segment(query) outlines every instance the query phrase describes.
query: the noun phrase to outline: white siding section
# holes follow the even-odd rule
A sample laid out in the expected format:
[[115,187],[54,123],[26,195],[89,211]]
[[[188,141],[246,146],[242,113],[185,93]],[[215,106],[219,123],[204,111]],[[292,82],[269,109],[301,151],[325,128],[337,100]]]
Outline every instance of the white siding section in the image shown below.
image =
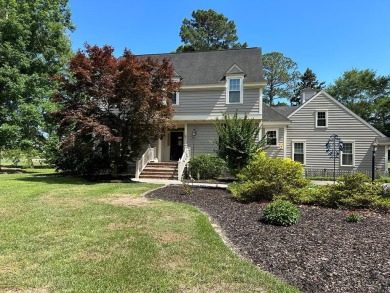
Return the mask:
[[[336,161],[337,167],[343,170],[364,169],[370,170],[372,162],[372,152],[371,145],[374,139],[379,135],[368,126],[348,112],[341,106],[337,104],[324,94],[321,93],[311,100],[293,115],[289,117],[292,121],[287,130],[287,157],[292,158],[292,140],[306,140],[306,168],[319,169],[333,169],[333,162],[326,153],[325,145],[331,135],[336,134],[344,141],[354,141],[355,152],[354,157],[355,164],[353,167],[343,166],[339,166],[339,160]],[[328,115],[328,126],[325,128],[315,128],[315,115],[317,110],[327,111]],[[382,171],[385,166],[385,147],[378,147],[376,164]]]

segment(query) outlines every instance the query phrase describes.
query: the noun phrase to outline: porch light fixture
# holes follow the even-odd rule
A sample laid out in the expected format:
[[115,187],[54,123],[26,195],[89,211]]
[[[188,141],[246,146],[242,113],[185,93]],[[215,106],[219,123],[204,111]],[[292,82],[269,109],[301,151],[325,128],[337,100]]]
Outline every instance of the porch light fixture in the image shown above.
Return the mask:
[[192,134],[193,138],[195,138],[197,134],[196,129],[193,129]]
[[372,146],[372,183],[374,182],[375,178],[375,160],[376,152],[378,147],[378,143],[376,138],[375,138],[371,146]]

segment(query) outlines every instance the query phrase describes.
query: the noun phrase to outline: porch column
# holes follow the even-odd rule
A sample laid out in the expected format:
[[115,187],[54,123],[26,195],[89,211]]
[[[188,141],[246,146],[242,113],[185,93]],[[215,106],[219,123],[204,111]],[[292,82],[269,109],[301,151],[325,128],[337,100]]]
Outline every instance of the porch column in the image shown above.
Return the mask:
[[162,151],[162,140],[160,139],[158,139],[158,145],[157,158],[160,163],[162,160],[162,155],[161,157]]
[[283,150],[283,157],[286,158],[287,154],[287,126],[284,126],[284,138],[283,145],[284,143]]
[[188,130],[187,123],[185,123],[184,126],[184,142],[183,140],[184,147],[185,149],[188,145],[187,136]]

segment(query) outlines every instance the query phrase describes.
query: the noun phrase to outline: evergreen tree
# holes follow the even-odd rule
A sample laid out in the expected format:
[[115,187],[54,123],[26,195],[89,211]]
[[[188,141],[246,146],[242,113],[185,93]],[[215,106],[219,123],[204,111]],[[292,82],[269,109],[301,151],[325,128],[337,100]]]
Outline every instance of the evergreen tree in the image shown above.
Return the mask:
[[274,104],[274,100],[280,98],[285,98],[289,99],[292,97],[293,93],[294,86],[299,75],[297,68],[297,64],[290,58],[285,56],[281,53],[277,52],[272,52],[263,55],[263,62],[264,76],[267,81],[267,85],[264,91],[264,101],[271,106]]
[[300,79],[297,84],[296,88],[294,91],[294,97],[290,100],[292,105],[299,105],[300,103],[301,98],[301,94],[304,89],[309,88],[314,89],[318,91],[322,90],[324,88],[325,82],[319,82],[315,73],[309,68],[307,68],[304,74],[299,77]]
[[238,42],[238,38],[234,21],[230,21],[223,15],[211,9],[207,10],[197,10],[192,12],[192,19],[184,18],[179,34],[184,45],[178,47],[176,51],[179,52],[215,50],[237,48],[246,48],[248,44],[244,43],[242,44]]

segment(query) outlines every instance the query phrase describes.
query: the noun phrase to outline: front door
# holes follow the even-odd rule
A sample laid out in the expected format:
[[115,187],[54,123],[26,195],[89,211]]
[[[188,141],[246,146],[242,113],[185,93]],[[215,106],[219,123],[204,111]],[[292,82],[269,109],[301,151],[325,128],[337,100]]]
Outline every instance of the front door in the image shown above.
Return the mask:
[[183,136],[184,138],[183,132],[171,132],[170,145],[170,160],[178,161],[181,157],[183,153]]

